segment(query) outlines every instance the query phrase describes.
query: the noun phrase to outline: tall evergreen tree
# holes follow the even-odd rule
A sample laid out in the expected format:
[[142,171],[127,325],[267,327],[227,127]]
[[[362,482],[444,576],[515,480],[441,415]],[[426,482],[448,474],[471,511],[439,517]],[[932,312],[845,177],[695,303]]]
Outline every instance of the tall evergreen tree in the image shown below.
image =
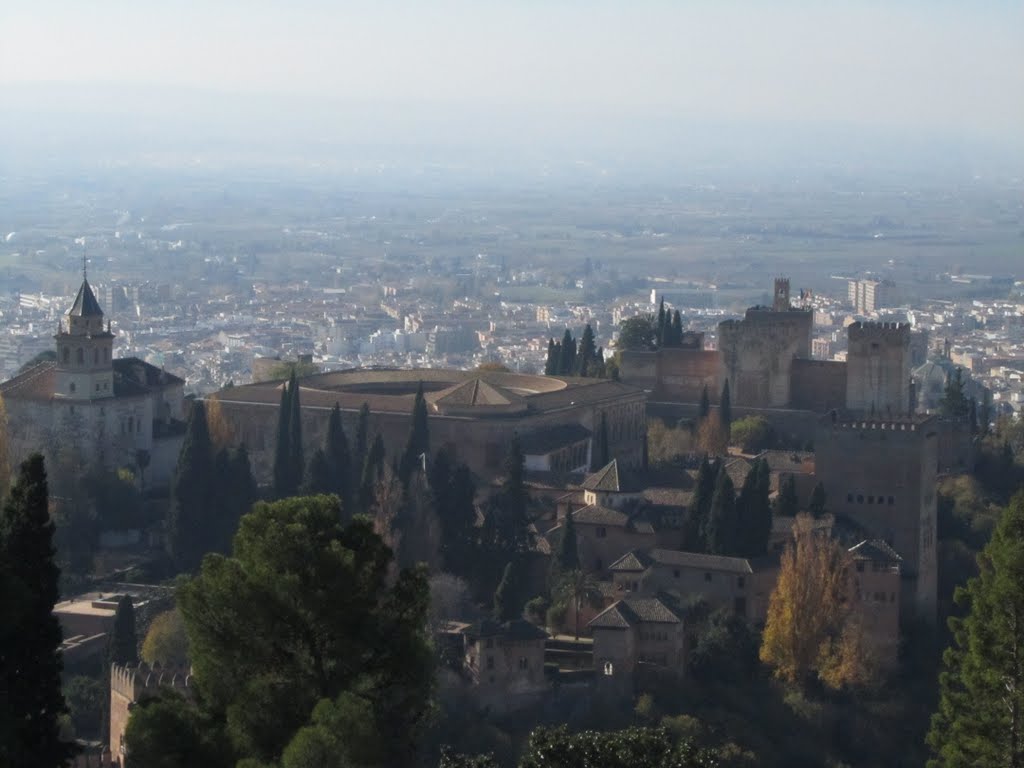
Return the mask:
[[556,343],[553,338],[549,338],[549,341],[545,366],[544,375],[551,376],[557,375],[560,359],[560,349],[556,348]]
[[352,460],[348,441],[345,433],[339,404],[336,402],[329,418],[324,450],[330,475],[330,491],[338,495],[342,502],[343,515],[346,519],[352,516],[352,489],[353,483]]
[[991,420],[991,394],[986,390],[979,411],[979,430],[982,437],[989,435]]
[[424,393],[422,380],[418,387],[412,412],[410,432],[399,470],[399,478],[406,487],[412,475],[421,465],[421,457],[429,455],[428,413]]
[[752,520],[754,527],[751,537],[751,551],[762,554],[767,551],[773,528],[773,512],[770,499],[770,482],[771,470],[767,459],[762,459],[757,462],[757,481],[755,513]]
[[353,470],[354,478],[357,482],[361,477],[371,442],[370,427],[370,409],[368,403],[364,402],[361,406],[358,416],[354,440]]
[[698,424],[702,424],[710,414],[710,400],[707,385],[705,385],[702,389],[699,405],[698,418]]
[[570,330],[566,328],[561,342],[560,359],[558,375],[572,375],[575,367],[576,357],[576,342],[573,338]]
[[289,486],[292,494],[297,492],[302,482],[305,472],[305,462],[302,431],[300,389],[294,368],[289,381],[289,405],[291,413],[289,419]]
[[382,436],[377,433],[372,444],[367,452],[362,472],[359,495],[359,503],[360,511],[364,514],[369,514],[373,505],[374,492],[376,485],[383,475],[385,463],[386,454]]
[[705,538],[707,543],[707,551],[712,554],[731,556],[739,555],[739,543],[737,539],[736,495],[733,483],[724,466],[724,462],[720,462],[716,482],[706,526]]
[[128,664],[136,665],[139,661],[138,644],[134,607],[131,597],[124,595],[120,598],[115,614],[114,623],[110,638],[109,657],[109,662],[123,665]]
[[302,495],[316,495],[334,493],[333,478],[325,450],[317,447],[310,460],[302,486]]
[[216,534],[209,525],[210,504],[212,493],[214,462],[203,402],[197,400],[192,403],[185,435],[172,482],[170,509],[167,524],[166,538],[168,553],[177,568],[184,572],[191,572],[197,568],[203,555],[215,547]]
[[750,558],[765,554],[770,536],[772,524],[772,515],[769,497],[769,482],[770,470],[765,460],[758,460],[753,463],[746,476],[736,503],[737,531],[737,555]]
[[965,385],[962,374],[962,369],[958,366],[953,373],[948,375],[943,396],[939,403],[939,412],[943,417],[955,419],[964,419],[968,417],[970,409],[969,400],[965,393]]
[[465,464],[461,463],[455,466],[451,474],[447,498],[448,504],[442,523],[444,534],[442,541],[442,555],[447,570],[468,580],[479,582],[479,560],[482,547],[479,546],[479,533],[477,529],[476,486],[471,472]]
[[595,471],[607,465],[610,461],[609,439],[606,414],[602,412],[598,430],[592,451],[591,471]]
[[597,356],[597,351],[595,343],[594,334],[591,325],[588,323],[585,327],[579,343],[577,354],[576,368],[575,373],[582,377],[592,376]]
[[826,495],[823,484],[824,483],[818,482],[813,490],[808,506],[808,512],[816,519],[824,516],[826,511]]
[[282,498],[294,495],[295,489],[291,487],[290,469],[291,465],[290,450],[290,421],[292,413],[290,402],[290,387],[286,382],[282,387],[278,414],[273,471],[274,492],[277,497]]
[[795,516],[799,511],[799,500],[796,489],[795,476],[790,474],[786,479],[781,482],[777,499],[777,512],[780,516],[791,517]]
[[672,320],[672,345],[678,347],[682,345],[683,331],[681,317],[679,310],[675,310]]
[[702,552],[707,551],[706,533],[707,521],[710,511],[716,478],[715,469],[705,454],[700,465],[695,483],[694,493],[684,526],[682,547],[683,551]]
[[504,477],[501,487],[492,496],[490,505],[494,511],[497,544],[504,553],[510,555],[525,551],[530,547],[529,520],[527,515],[528,495],[525,484],[525,459],[517,433],[510,442],[509,449],[504,462]]
[[719,413],[721,426],[727,441],[730,437],[732,420],[731,400],[729,380],[727,378],[724,383],[719,406]]
[[0,622],[0,704],[0,765],[16,768],[59,768],[77,752],[73,744],[61,741],[59,733],[59,718],[67,709],[61,690],[62,661],[59,649],[62,638],[61,628],[52,611],[58,599],[59,570],[55,563],[54,526],[49,514],[47,479],[42,455],[33,454],[20,467],[16,483],[9,492],[0,515],[0,603],[3,607],[3,618]]
[[581,567],[579,557],[577,535],[573,518],[571,514],[565,514],[556,560],[558,569],[561,573],[565,573],[577,570]]
[[933,717],[928,741],[936,757],[929,765],[947,767],[974,766],[1024,766],[1024,664],[1020,658],[1024,645],[1024,492],[1017,494],[1003,513],[989,543],[978,558],[980,574],[956,590],[956,603],[968,611],[963,618],[953,617],[949,621],[954,643],[944,654],[938,711]]

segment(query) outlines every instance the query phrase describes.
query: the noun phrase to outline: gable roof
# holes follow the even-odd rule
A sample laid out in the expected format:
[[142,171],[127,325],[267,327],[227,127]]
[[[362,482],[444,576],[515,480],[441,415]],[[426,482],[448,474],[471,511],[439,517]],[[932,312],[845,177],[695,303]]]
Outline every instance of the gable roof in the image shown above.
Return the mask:
[[84,279],[72,306],[67,313],[69,316],[82,317],[103,317],[103,312],[87,279]]
[[740,574],[750,574],[754,572],[749,559],[744,558],[662,549],[652,549],[647,553],[652,562],[660,565],[684,567],[705,570],[722,571]]
[[643,551],[632,551],[624,555],[609,566],[609,571],[626,573],[637,572],[643,572],[649,567],[652,561]]
[[654,533],[653,527],[648,521],[632,518],[626,514],[617,510],[599,505],[593,504],[582,508],[572,513],[573,523],[587,525],[595,525],[624,528],[640,533]]
[[625,629],[642,624],[681,624],[681,616],[658,597],[639,597],[631,596],[618,601],[603,611],[588,623],[588,628]]
[[592,474],[586,477],[581,486],[584,490],[610,492],[621,492],[621,487],[617,460],[613,459],[612,461]]

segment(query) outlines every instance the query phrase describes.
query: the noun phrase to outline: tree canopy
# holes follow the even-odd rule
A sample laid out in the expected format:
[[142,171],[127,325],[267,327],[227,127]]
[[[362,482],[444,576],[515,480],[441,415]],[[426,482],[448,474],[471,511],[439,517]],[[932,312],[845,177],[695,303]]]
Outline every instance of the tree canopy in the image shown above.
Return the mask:
[[1021,650],[1024,646],[1024,491],[1013,499],[1000,520],[989,543],[977,559],[981,573],[956,591],[956,602],[967,611],[966,616],[949,619],[954,641],[945,653],[940,681],[940,700],[928,738],[935,757],[928,765],[956,768],[971,766],[1018,766],[1024,764],[1024,664],[1021,659]]
[[[369,714],[358,729],[362,743],[349,745],[349,756],[367,750],[380,755],[380,762],[397,764],[406,762],[431,703],[432,657],[425,631],[428,587],[422,570],[403,570],[392,578],[392,554],[367,519],[359,518],[342,528],[338,500],[333,496],[297,497],[272,503],[260,503],[242,520],[231,557],[207,555],[199,575],[179,589],[179,605],[187,627],[196,686],[203,693],[195,714],[174,705],[168,713],[189,733],[190,724],[202,719],[206,728],[221,728],[220,738],[230,749],[232,763],[208,762],[209,765],[233,764],[247,758],[262,764],[300,765],[297,755],[312,754],[338,735],[330,735],[338,719],[353,711]],[[178,747],[161,741],[160,733],[172,731],[163,720],[143,717],[144,728],[133,723],[129,727],[128,748],[134,751],[137,743],[163,744],[172,753]]]

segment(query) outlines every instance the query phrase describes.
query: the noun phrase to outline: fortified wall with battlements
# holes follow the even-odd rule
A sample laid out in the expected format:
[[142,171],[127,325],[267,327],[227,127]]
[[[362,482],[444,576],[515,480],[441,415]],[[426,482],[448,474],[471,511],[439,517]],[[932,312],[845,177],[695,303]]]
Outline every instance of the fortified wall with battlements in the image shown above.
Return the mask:
[[889,418],[908,415],[913,412],[910,393],[911,367],[910,363],[911,329],[908,323],[875,323],[855,322],[848,327],[848,350],[846,370],[846,407],[848,411],[866,413]]
[[125,768],[129,765],[125,745],[124,736],[131,709],[139,702],[147,698],[157,696],[162,688],[169,688],[181,691],[187,695],[191,687],[191,674],[189,669],[178,667],[161,667],[158,663],[152,666],[142,663],[138,665],[111,665],[110,707],[110,742],[113,761],[121,768]]

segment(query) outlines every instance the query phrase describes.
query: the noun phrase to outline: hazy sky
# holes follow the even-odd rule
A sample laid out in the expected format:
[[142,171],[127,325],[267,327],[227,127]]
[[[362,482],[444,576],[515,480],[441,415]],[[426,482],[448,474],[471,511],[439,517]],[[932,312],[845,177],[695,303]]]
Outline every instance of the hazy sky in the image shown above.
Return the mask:
[[358,2],[225,0],[3,0],[0,4],[0,85],[46,82],[161,84],[272,95],[287,91],[326,94],[333,100],[474,104],[506,108],[529,104],[563,112],[575,109],[646,110],[702,119],[828,121],[885,127],[926,127],[1018,145],[1024,133],[1024,2],[944,1],[829,2],[658,0],[619,2],[556,0]]

